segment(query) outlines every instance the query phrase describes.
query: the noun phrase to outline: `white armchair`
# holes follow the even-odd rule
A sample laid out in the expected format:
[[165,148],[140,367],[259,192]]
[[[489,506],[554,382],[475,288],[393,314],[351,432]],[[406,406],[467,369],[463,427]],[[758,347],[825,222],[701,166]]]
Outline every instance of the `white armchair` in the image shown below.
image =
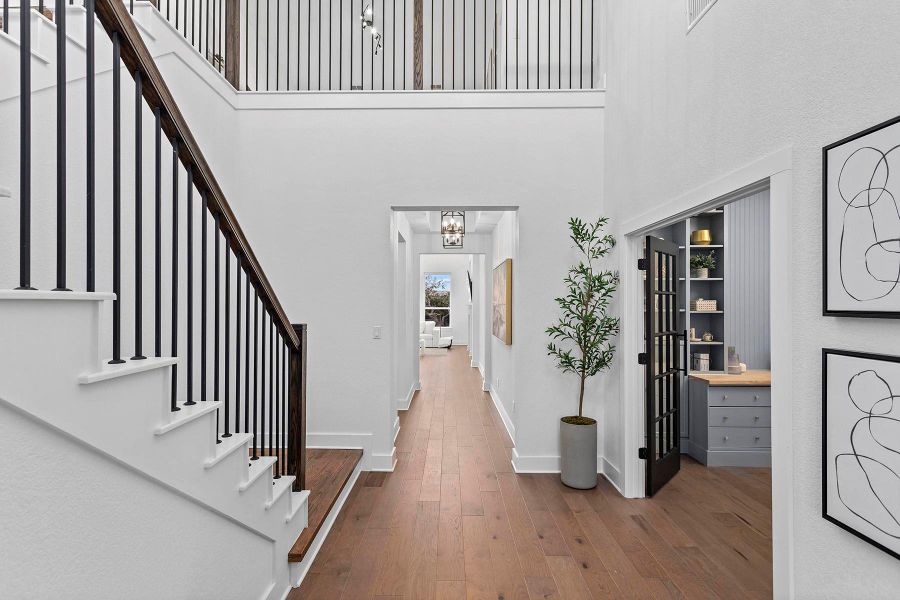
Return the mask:
[[448,327],[441,328],[436,326],[435,322],[431,321],[422,321],[420,324],[420,344],[424,342],[424,347],[429,348],[448,348],[452,346],[452,330]]

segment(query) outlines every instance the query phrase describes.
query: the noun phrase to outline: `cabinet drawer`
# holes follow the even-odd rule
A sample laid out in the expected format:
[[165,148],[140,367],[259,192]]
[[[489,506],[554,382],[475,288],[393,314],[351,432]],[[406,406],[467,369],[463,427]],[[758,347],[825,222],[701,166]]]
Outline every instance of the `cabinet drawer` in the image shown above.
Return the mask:
[[709,427],[709,450],[767,448],[771,447],[771,430],[767,428],[713,427]]
[[771,402],[770,397],[770,387],[719,387],[717,386],[708,388],[708,406],[770,406]]
[[719,407],[709,407],[709,426],[740,427],[771,427],[770,409],[768,406],[756,407],[745,407],[741,406],[729,407]]

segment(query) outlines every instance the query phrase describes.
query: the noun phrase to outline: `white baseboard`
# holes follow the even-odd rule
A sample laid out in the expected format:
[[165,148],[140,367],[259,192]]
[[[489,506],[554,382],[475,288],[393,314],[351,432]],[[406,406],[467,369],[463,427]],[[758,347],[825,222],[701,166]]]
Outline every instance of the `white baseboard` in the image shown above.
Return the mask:
[[[560,456],[551,455],[533,456],[520,456],[515,448],[512,451],[512,463],[516,473],[560,473]],[[598,474],[602,474],[616,489],[621,494],[626,497],[621,488],[621,472],[604,457],[598,455]]]
[[495,407],[498,412],[511,440],[515,443],[515,426],[510,416],[506,410],[501,400],[494,390],[490,388],[489,392]]
[[368,433],[318,433],[307,433],[307,448],[328,449],[363,449],[363,456],[360,462],[363,471],[392,471],[396,461],[395,458],[396,448],[392,447],[390,454],[375,453],[372,444],[373,435]]
[[308,552],[300,563],[290,563],[290,580],[293,587],[299,587],[309,570],[344,505],[362,470],[362,460],[357,465],[338,497],[309,548]]
[[417,382],[411,386],[405,398],[398,399],[396,403],[398,410],[406,411],[410,408],[413,396],[414,396],[416,391],[420,389],[421,385]]
[[621,486],[621,472],[615,467],[604,457],[598,457],[598,469],[623,497],[628,497],[624,493]]
[[397,462],[396,453],[396,447],[393,447],[389,454],[372,454],[368,462],[366,471],[370,471],[393,472]]

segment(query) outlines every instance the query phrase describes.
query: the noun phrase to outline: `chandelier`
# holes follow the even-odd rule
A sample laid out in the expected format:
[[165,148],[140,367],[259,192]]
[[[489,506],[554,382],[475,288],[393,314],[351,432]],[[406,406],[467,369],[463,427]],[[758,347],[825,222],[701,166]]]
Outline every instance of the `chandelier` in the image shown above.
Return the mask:
[[458,211],[441,211],[441,235],[456,234],[465,235],[465,216],[464,212]]

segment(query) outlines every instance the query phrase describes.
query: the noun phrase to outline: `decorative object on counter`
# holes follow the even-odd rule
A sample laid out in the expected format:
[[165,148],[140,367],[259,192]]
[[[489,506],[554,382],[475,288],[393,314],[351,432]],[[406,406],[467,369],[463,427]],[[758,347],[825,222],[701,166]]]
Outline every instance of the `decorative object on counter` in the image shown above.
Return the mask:
[[712,240],[711,231],[708,229],[700,229],[692,232],[690,237],[691,245],[706,246],[711,244]]
[[692,326],[689,330],[689,341],[700,341],[696,334],[696,328]]
[[728,346],[728,353],[726,373],[730,374],[741,374],[740,359],[740,355],[736,351],[735,346]]
[[710,355],[707,353],[694,353],[692,356],[692,370],[702,372],[708,372],[710,369]]
[[714,341],[714,337],[712,333],[710,332],[704,332],[702,336],[702,341],[706,342],[710,342]]
[[545,330],[551,338],[546,350],[561,371],[578,376],[580,383],[577,415],[561,417],[560,423],[561,479],[563,484],[578,489],[591,489],[597,486],[597,420],[583,416],[586,380],[609,368],[615,353],[614,341],[619,331],[619,319],[607,314],[619,282],[619,274],[615,271],[602,270],[600,263],[615,247],[615,238],[610,234],[603,234],[609,219],[602,217],[591,224],[575,217],[569,220],[570,238],[581,255],[579,263],[571,267],[565,280],[566,294],[555,299],[562,313],[557,322]]
[[709,277],[709,271],[715,269],[717,265],[717,261],[715,255],[715,251],[711,251],[707,253],[699,253],[691,255],[690,262],[691,277],[695,279],[705,279]]
[[822,349],[823,386],[823,421],[822,425],[823,469],[822,517],[895,557],[900,559],[900,495],[896,492],[900,477],[900,426],[900,357],[829,349]]
[[748,369],[746,364],[742,362],[740,363],[739,364],[740,368],[740,372],[741,374],[746,373]]
[[712,312],[717,311],[717,300],[712,300],[699,298],[690,301],[690,310],[694,312]]
[[900,116],[823,148],[823,207],[824,257],[823,274],[824,316],[839,316],[900,318],[900,243],[896,232],[900,229],[898,206],[900,186],[891,166],[900,153]]

